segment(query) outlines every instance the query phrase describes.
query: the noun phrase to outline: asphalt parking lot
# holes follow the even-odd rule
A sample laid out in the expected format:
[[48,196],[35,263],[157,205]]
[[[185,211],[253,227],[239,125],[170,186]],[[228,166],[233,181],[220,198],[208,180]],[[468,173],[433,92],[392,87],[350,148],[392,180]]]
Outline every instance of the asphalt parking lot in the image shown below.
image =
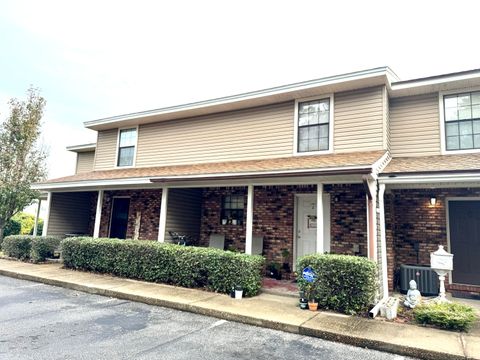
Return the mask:
[[381,359],[400,360],[406,357],[345,345],[314,338],[236,323],[160,307],[88,294],[61,288],[0,276],[0,359],[210,359],[356,359]]

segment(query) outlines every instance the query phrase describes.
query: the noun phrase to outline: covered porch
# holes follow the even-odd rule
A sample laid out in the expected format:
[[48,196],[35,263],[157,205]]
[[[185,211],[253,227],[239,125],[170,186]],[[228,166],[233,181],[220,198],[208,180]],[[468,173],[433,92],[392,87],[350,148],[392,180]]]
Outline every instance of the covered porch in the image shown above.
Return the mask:
[[[480,175],[476,169],[462,170],[462,166],[472,167],[476,165],[471,156],[451,156],[422,158],[410,160],[408,165],[402,160],[394,159],[385,170],[386,174],[380,178],[380,191],[384,194],[381,198],[384,216],[383,233],[387,251],[388,288],[392,291],[401,287],[404,266],[430,266],[430,254],[438,249],[438,245],[443,245],[446,250],[454,254],[453,263],[453,270],[447,277],[447,289],[452,295],[461,297],[468,296],[480,298],[480,264],[477,257],[480,252]],[[425,173],[425,169],[431,169],[433,165],[438,171]],[[406,172],[407,167],[410,171]]]
[[[265,255],[268,264],[287,264],[291,271],[295,270],[297,258],[305,254],[329,252],[377,258],[375,202],[375,178],[388,157],[382,152],[330,155],[246,162],[196,165],[194,174],[184,174],[186,168],[192,173],[192,167],[182,166],[163,168],[131,169],[87,173],[45,184],[42,189],[48,192],[48,219],[44,228],[44,235],[86,234],[95,237],[112,237],[173,242],[172,233],[189,235],[193,245],[218,247],[226,250]],[[123,178],[97,180],[110,175]],[[141,170],[145,176],[133,178]],[[239,170],[240,165],[245,167],[244,171]],[[224,171],[215,174],[217,168]],[[262,170],[268,165],[269,171]]]

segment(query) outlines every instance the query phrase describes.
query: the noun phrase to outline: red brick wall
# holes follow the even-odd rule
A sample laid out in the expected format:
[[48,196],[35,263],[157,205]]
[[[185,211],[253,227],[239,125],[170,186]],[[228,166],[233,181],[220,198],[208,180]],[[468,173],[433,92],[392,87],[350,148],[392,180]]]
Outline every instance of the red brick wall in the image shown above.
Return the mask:
[[[368,239],[367,238],[367,221],[366,198],[365,192],[362,184],[347,185],[335,185],[325,186],[325,190],[331,194],[331,252],[341,254],[356,255],[367,256]],[[353,249],[353,244],[359,244],[359,252],[357,255]]]
[[127,238],[133,238],[134,234],[136,215],[137,211],[141,211],[141,219],[139,235],[139,239],[144,240],[157,240],[158,236],[159,219],[161,199],[161,189],[155,189],[153,190],[129,190],[105,191],[104,194],[100,231],[100,237],[108,237],[111,211],[112,205],[112,200],[114,196],[130,196],[130,202],[127,231]]
[[[225,234],[225,248],[233,247],[243,252],[245,249],[246,218],[245,220],[246,208],[247,189],[244,187],[225,187],[223,188],[206,188],[203,190],[202,213],[201,220],[200,243],[201,246],[208,246],[210,234]],[[221,209],[222,197],[225,195],[244,195],[244,217],[243,224],[239,225],[228,224],[226,225],[221,225]]]
[[[417,264],[417,256],[413,246],[412,240],[419,241],[419,265],[430,265],[430,253],[436,251],[439,245],[444,245],[448,252],[446,221],[446,197],[480,196],[480,189],[458,189],[413,189],[393,190],[391,195],[386,196],[390,205],[390,211],[386,213],[387,235],[387,245],[390,241],[391,245],[387,247],[388,251],[388,264],[389,278],[401,264]],[[455,289],[471,291],[472,287],[455,285]],[[430,196],[436,196],[437,202],[433,208],[430,204]],[[392,289],[393,283],[388,282]],[[389,223],[391,228],[389,233]]]
[[[289,262],[293,262],[294,201],[296,193],[316,193],[316,185],[307,185],[303,186],[257,186],[254,190],[253,234],[264,236],[264,253],[267,258],[267,262],[283,262],[282,249],[288,249],[290,253]],[[326,185],[323,190],[331,194],[331,252],[347,254],[353,254],[353,244],[358,243],[360,248],[359,255],[367,256],[367,235],[365,194],[362,185]],[[246,187],[237,188],[212,188],[204,189],[203,196],[201,231],[201,245],[207,246],[210,234],[215,233],[225,234],[225,247],[232,246],[241,251],[245,250],[245,218],[243,225],[220,225],[221,201],[223,195],[232,194],[245,194],[245,210],[246,208]]]

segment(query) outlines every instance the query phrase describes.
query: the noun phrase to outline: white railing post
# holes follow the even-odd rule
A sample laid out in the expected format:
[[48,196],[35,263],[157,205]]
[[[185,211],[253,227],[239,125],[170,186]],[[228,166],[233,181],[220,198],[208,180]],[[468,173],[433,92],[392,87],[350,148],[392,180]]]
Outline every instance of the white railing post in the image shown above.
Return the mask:
[[42,231],[42,236],[46,236],[48,233],[48,228],[50,213],[52,197],[52,193],[50,192],[48,192],[47,199],[47,203],[46,214]]
[[34,225],[33,236],[37,236],[38,226],[39,219],[41,207],[41,201],[42,201],[39,197],[38,201],[37,210],[36,212]]
[[158,241],[162,243],[165,242],[166,223],[167,217],[168,195],[168,188],[163,186],[162,191],[161,204],[160,209],[159,230],[158,237]]
[[101,215],[103,203],[103,200],[104,190],[99,190],[98,193],[97,203],[96,210],[94,228],[93,238],[98,238],[99,236],[101,220]]
[[316,210],[317,218],[317,236],[316,247],[317,253],[324,253],[324,239],[323,204],[323,184],[318,182],[317,187],[317,212]]
[[254,189],[253,185],[248,185],[247,200],[246,226],[246,236],[245,249],[245,253],[251,255],[253,247],[253,207],[254,193]]

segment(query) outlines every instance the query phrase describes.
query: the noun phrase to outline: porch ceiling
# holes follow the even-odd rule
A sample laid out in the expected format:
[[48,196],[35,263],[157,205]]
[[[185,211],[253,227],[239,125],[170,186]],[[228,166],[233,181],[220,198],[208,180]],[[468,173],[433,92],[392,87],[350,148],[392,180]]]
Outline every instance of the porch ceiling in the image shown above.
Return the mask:
[[198,164],[156,167],[129,168],[95,171],[54,179],[33,186],[37,189],[51,189],[68,185],[77,186],[94,182],[109,184],[113,181],[123,181],[130,184],[139,183],[167,182],[200,180],[247,179],[274,177],[310,176],[360,174],[367,174],[376,170],[377,162],[385,157],[385,151],[364,152],[303,156],[256,160]]

